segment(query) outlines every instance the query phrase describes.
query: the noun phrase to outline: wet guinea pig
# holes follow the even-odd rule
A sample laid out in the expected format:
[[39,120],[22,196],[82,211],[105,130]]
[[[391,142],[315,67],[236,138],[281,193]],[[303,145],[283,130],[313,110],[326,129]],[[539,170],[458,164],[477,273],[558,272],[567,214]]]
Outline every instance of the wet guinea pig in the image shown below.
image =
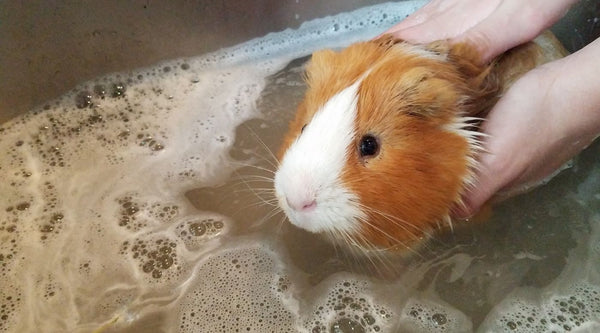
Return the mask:
[[432,230],[451,225],[450,210],[461,203],[461,195],[472,185],[477,153],[480,149],[480,135],[477,131],[477,117],[482,117],[512,81],[539,64],[564,55],[565,51],[552,34],[545,33],[535,41],[511,50],[490,64],[478,65],[478,51],[466,44],[450,46],[442,41],[424,45],[414,45],[385,36],[372,41],[356,43],[337,53],[329,50],[315,52],[306,69],[307,92],[297,111],[279,152],[280,164],[274,179],[276,193],[280,206],[293,224],[308,231],[330,235],[333,240],[369,250],[380,249],[399,249],[413,246],[428,236]]

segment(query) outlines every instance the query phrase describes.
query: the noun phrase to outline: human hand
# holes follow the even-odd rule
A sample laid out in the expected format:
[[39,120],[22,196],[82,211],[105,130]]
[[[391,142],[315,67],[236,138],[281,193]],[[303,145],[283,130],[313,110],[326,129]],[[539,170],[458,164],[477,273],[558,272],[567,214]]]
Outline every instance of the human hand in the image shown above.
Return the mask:
[[[511,87],[490,112],[481,129],[487,136],[484,143],[486,151],[478,157],[479,166],[475,185],[463,198],[465,206],[456,210],[455,215],[461,217],[472,216],[487,201],[498,192],[513,193],[546,178],[595,139],[600,132],[600,72],[596,59],[600,58],[600,41],[597,40],[578,52],[563,59],[545,65],[526,74]],[[559,19],[576,0],[549,1],[541,0],[520,1],[516,0],[433,0],[406,19],[385,32],[413,43],[426,43],[441,39],[448,39],[450,43],[466,42],[479,48],[482,62],[487,62],[507,50],[532,39]]]
[[391,33],[396,37],[414,43],[427,43],[438,40],[449,39],[451,43],[467,42],[477,47],[480,53],[482,62],[488,62],[496,56],[513,47],[529,41],[533,39],[563,16],[571,5],[578,0],[530,0],[526,1],[516,0],[432,0],[420,9],[384,33]]
[[498,192],[512,193],[521,191],[547,177],[587,146],[600,135],[600,70],[596,62],[600,55],[600,39],[591,43],[581,50],[565,58],[546,64],[527,73],[515,83],[491,110],[480,129],[489,136],[484,144],[486,151],[479,156],[479,168],[476,185],[464,196],[465,208],[459,210],[456,214],[463,217],[472,215],[489,199]]

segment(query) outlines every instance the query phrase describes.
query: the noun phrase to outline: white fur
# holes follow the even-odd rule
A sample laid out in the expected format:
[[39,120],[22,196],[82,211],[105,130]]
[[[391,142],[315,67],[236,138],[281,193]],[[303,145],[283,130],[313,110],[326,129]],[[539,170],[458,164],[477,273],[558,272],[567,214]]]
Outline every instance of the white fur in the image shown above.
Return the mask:
[[[472,117],[456,116],[452,122],[443,127],[447,131],[463,137],[467,142],[469,147],[469,151],[466,157],[466,160],[468,168],[468,172],[463,181],[463,191],[473,187],[475,184],[475,172],[479,166],[475,157],[479,153],[483,150],[481,139],[486,136],[484,133],[478,132],[466,128],[473,126],[472,122],[481,121],[481,118]],[[458,204],[460,205],[464,205],[461,198]]]
[[[361,80],[358,81],[341,91],[324,104],[322,108],[316,112],[313,118],[296,140],[288,149],[283,157],[280,167],[275,176],[275,189],[280,205],[294,225],[312,232],[335,231],[350,233],[356,231],[359,226],[359,220],[367,217],[359,208],[358,197],[342,184],[341,173],[348,157],[348,151],[351,147],[355,134],[354,124],[357,113],[357,93]],[[309,202],[314,199],[317,205],[312,210],[295,210],[287,202]]]

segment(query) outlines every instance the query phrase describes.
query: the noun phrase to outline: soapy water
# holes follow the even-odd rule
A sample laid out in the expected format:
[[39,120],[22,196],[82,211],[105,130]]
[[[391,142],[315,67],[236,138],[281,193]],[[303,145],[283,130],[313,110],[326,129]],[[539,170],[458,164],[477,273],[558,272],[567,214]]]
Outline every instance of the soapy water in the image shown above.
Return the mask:
[[545,186],[500,205],[487,223],[468,225],[437,237],[414,256],[399,258],[364,259],[335,248],[321,238],[290,226],[273,205],[269,177],[275,162],[272,156],[304,91],[301,66],[312,51],[325,47],[337,48],[372,37],[424,4],[422,0],[375,6],[305,23],[297,30],[286,30],[202,57],[167,62],[151,68],[109,75],[83,84],[62,97],[0,126],[0,277],[0,332],[49,331],[96,332],[285,332],[465,332],[598,331],[600,325],[600,169],[596,159],[598,145],[585,151],[576,163]]

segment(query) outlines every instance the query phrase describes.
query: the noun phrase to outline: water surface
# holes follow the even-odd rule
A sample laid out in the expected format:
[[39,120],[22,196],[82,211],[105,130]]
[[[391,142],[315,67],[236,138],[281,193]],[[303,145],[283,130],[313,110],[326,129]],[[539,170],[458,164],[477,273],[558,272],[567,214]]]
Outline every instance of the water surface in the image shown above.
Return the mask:
[[0,126],[0,193],[0,331],[34,331],[171,332],[295,331],[318,332],[433,332],[587,330],[600,329],[600,166],[596,159],[600,148],[598,144],[585,151],[572,167],[542,187],[497,206],[489,222],[463,226],[450,233],[439,234],[414,256],[364,259],[335,248],[322,238],[290,226],[271,201],[269,177],[275,163],[272,156],[305,89],[302,79],[303,66],[310,52],[325,47],[339,48],[358,40],[370,38],[423,4],[419,1],[381,5],[306,23],[299,29],[276,33],[219,52],[195,58],[169,61],[150,68],[112,74],[80,85],[71,92]]

